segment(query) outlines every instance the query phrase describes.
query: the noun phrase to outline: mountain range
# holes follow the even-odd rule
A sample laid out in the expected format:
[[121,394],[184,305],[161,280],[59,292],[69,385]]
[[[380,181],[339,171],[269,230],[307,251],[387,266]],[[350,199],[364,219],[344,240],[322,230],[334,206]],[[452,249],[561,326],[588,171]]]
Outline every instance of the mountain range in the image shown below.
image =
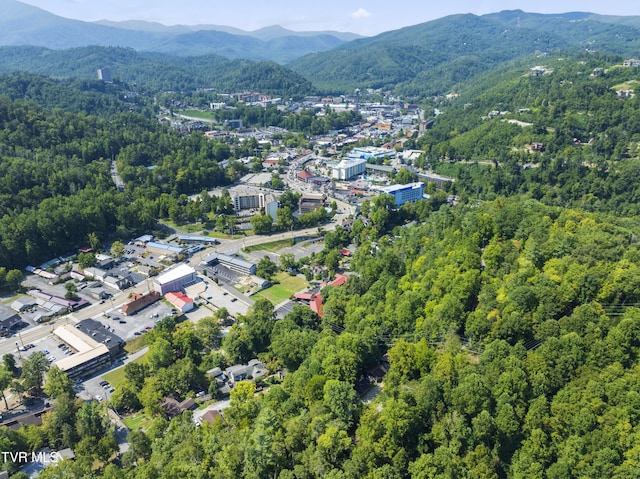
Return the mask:
[[141,51],[165,53],[180,56],[191,56],[215,53],[231,58],[240,58],[252,60],[269,60],[285,63],[306,54],[330,49],[360,37],[354,33],[329,32],[295,32],[275,25],[250,32],[230,27],[211,25],[183,26],[166,26],[156,23],[139,21],[117,22],[104,21],[87,22],[63,18],[36,7],[14,0],[0,0],[0,46],[42,46],[53,49],[65,49],[93,45],[126,47]]
[[[152,77],[156,87],[175,89],[196,85],[205,87],[220,76],[215,70],[225,70],[225,86],[242,79],[242,88],[257,90],[258,86],[276,94],[291,96],[308,94],[311,90],[295,92],[295,87],[307,88],[312,84],[313,91],[328,94],[367,89],[389,90],[406,98],[418,99],[447,93],[491,70],[522,64],[531,67],[548,55],[576,54],[580,55],[603,54],[630,58],[640,56],[640,17],[603,16],[585,12],[572,12],[561,14],[539,14],[513,10],[479,16],[470,14],[454,15],[365,38],[350,34],[331,32],[294,32],[275,26],[251,32],[213,25],[167,27],[161,24],[137,21],[121,22],[84,22],[62,18],[14,0],[0,0],[4,13],[0,23],[0,71],[25,70],[58,77],[75,76],[95,78],[96,68],[114,66],[114,75],[123,80],[140,82]],[[251,62],[267,60],[281,64],[264,64],[254,67]],[[150,65],[158,61],[159,69]]]

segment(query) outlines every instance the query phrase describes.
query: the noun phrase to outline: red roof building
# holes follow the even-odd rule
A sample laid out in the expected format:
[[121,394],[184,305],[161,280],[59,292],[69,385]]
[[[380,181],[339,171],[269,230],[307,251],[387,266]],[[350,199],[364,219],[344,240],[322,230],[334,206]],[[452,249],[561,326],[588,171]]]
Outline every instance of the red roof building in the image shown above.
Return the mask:
[[189,297],[185,294],[181,292],[170,292],[165,295],[165,299],[171,303],[174,307],[184,313],[189,311],[194,308],[194,301]]
[[340,274],[336,274],[336,276],[334,280],[328,283],[328,286],[341,286],[345,284],[348,279],[348,276]]
[[310,178],[314,176],[313,174],[308,171],[304,170],[301,171],[297,173],[297,178],[302,181],[307,182],[308,182]]

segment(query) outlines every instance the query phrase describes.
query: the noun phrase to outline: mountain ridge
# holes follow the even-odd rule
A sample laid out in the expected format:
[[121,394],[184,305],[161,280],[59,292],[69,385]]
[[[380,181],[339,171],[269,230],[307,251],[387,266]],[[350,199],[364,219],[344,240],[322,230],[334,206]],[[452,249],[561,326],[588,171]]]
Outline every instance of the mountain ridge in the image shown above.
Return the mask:
[[[196,30],[185,26],[169,27],[149,22],[86,22],[60,17],[40,8],[25,4],[16,0],[0,0],[0,9],[4,12],[0,19],[0,46],[17,46],[22,45],[41,46],[53,49],[63,49],[94,45],[126,47],[142,51],[158,52],[181,56],[190,56],[222,52],[230,58],[241,58],[259,61],[268,60],[285,63],[309,53],[336,47],[356,34],[334,32],[294,32],[277,26],[269,27],[252,32],[248,32],[224,26],[223,31],[215,30],[214,26],[195,26]],[[216,42],[211,42],[212,32],[217,32]],[[136,24],[144,29],[135,29]]]

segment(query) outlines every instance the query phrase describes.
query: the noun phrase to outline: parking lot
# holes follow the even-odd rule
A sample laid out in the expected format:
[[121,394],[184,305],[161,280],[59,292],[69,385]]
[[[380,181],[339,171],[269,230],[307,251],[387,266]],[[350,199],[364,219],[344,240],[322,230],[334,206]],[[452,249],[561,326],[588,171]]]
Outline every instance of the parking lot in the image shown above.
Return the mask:
[[130,340],[138,336],[146,330],[152,329],[157,321],[172,315],[173,307],[162,301],[159,301],[143,309],[132,315],[126,316],[122,313],[120,308],[116,309],[107,309],[104,313],[93,318],[101,323],[111,331],[126,341]]

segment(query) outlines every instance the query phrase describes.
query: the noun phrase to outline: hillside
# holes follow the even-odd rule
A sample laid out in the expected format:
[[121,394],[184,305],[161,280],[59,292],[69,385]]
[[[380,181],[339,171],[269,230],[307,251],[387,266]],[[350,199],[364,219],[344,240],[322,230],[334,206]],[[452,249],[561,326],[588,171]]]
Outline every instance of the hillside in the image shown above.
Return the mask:
[[308,55],[292,62],[289,67],[312,80],[317,87],[332,91],[371,88],[387,89],[399,94],[421,97],[444,94],[457,85],[488,71],[536,52],[549,52],[561,49],[568,52],[589,50],[634,56],[640,47],[640,32],[633,26],[602,22],[592,19],[577,21],[571,15],[563,16],[532,14],[516,11],[482,16],[456,15],[386,33],[370,38],[355,40],[330,51]]
[[10,73],[16,71],[25,71],[60,78],[75,78],[96,79],[97,68],[110,67],[114,80],[132,83],[138,83],[140,88],[150,91],[179,90],[193,90],[197,88],[217,88],[221,90],[230,91],[247,89],[280,96],[294,97],[304,95],[314,91],[313,85],[304,78],[280,65],[272,62],[253,62],[245,60],[230,60],[218,55],[212,54],[195,57],[181,57],[149,52],[137,52],[132,49],[94,46],[61,50],[52,50],[42,47],[0,47],[0,73]]
[[142,51],[165,53],[183,56],[189,56],[215,53],[229,57],[256,60],[269,60],[284,63],[309,53],[331,49],[357,36],[349,33],[327,32],[295,32],[278,27],[271,27],[252,32],[210,25],[202,25],[195,27],[168,27],[147,22],[86,22],[64,18],[15,0],[0,0],[0,46],[17,46],[21,45],[40,46],[56,49],[64,49],[97,45],[127,47]]

